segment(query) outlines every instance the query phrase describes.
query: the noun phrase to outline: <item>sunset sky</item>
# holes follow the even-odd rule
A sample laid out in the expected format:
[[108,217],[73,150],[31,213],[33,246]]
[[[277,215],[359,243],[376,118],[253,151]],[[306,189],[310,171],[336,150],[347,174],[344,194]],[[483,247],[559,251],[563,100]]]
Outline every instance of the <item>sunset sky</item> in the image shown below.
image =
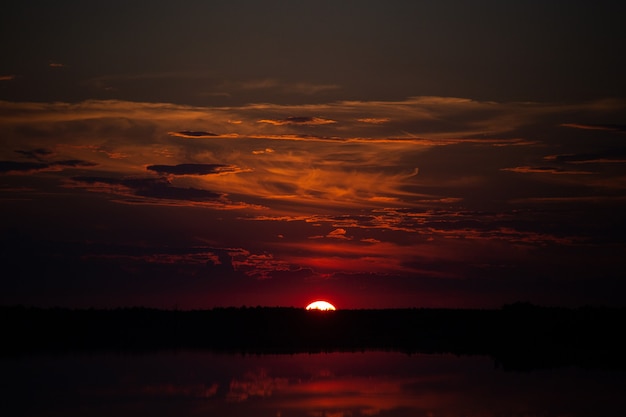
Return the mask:
[[572,306],[588,304],[626,306],[624,272],[626,265],[626,30],[622,6],[613,1],[372,1],[264,1],[260,0],[196,1],[24,1],[4,5],[0,20],[0,231],[1,253],[0,304],[84,307],[142,306],[185,309],[224,306],[304,306],[315,299],[326,299],[339,308],[440,307],[496,307],[515,301]]

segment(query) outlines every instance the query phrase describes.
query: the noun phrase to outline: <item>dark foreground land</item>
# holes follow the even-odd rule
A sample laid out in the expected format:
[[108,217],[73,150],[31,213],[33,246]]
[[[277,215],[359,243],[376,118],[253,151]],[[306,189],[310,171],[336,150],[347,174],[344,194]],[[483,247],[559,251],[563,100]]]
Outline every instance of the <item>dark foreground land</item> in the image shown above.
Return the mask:
[[0,327],[2,335],[0,354],[4,356],[21,355],[46,352],[109,351],[145,352],[168,349],[197,349],[248,354],[378,350],[399,351],[409,353],[449,353],[461,355],[489,355],[502,368],[518,370],[572,365],[626,370],[624,330],[626,309],[615,309],[586,307],[575,309],[540,307],[527,304],[514,304],[495,310],[436,309],[342,310],[332,312],[308,311],[298,308],[221,308],[209,310],[181,311],[135,308],[108,310],[43,309],[20,307],[0,307]]

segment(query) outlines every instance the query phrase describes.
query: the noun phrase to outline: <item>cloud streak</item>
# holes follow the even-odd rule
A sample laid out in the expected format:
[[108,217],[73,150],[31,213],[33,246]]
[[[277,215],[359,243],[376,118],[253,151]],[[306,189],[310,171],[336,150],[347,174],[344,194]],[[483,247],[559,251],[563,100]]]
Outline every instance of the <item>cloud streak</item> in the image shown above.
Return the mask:
[[162,205],[189,207],[197,206],[222,210],[227,209],[255,209],[255,205],[230,201],[225,194],[214,192],[209,190],[190,187],[179,187],[172,185],[170,181],[164,178],[118,178],[86,176],[71,177],[66,187],[75,188],[84,188],[90,191],[117,196],[120,202],[127,204]]
[[45,162],[28,162],[6,161],[0,161],[0,174],[6,174],[31,173],[39,171],[60,171],[71,168],[86,168],[96,166],[96,164],[87,161],[77,160],[63,160],[65,161]]
[[560,126],[570,128],[586,130],[596,130],[613,132],[626,133],[626,125],[608,124],[591,124],[569,123],[564,123]]
[[220,164],[179,164],[177,165],[150,165],[146,167],[147,170],[156,172],[160,174],[173,175],[212,175],[229,174],[243,171],[236,166]]
[[593,172],[587,171],[570,170],[566,170],[558,168],[541,166],[540,167],[522,166],[507,168],[502,168],[502,171],[508,171],[517,173],[532,174],[542,174],[565,175],[586,175],[593,174]]
[[257,122],[262,123],[270,124],[275,126],[294,125],[308,126],[323,125],[338,123],[333,120],[318,117],[300,116],[290,116],[283,119],[275,120],[277,119],[262,119]]
[[188,138],[208,138],[220,136],[218,134],[210,132],[202,131],[195,131],[185,130],[183,131],[173,132],[169,132],[170,135],[179,137]]
[[126,190],[138,196],[168,199],[200,201],[213,201],[223,196],[220,194],[200,189],[174,187],[167,181],[161,178],[127,178],[121,179],[100,177],[78,176],[72,178],[73,181],[83,184],[104,186],[113,190],[117,189],[122,190]]

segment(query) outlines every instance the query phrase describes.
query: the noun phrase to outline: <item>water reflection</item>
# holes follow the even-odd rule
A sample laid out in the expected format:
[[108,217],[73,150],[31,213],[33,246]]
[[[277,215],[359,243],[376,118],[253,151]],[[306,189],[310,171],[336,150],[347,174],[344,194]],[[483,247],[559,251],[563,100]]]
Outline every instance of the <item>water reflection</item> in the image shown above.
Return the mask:
[[179,352],[144,355],[117,355],[35,356],[0,360],[3,373],[3,389],[1,415],[58,416],[150,415],[155,416],[284,416],[331,417],[364,416],[560,416],[623,416],[626,406],[623,394],[626,380],[626,372],[569,368],[521,373],[502,371],[487,357],[459,357],[448,355],[405,355],[400,353],[378,352],[248,356],[215,354],[204,352]]

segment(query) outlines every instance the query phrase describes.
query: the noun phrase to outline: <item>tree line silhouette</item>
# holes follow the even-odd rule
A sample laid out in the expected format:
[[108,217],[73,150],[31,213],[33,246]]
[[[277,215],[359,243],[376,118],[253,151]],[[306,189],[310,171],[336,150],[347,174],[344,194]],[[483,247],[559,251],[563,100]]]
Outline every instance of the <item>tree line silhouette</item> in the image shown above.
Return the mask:
[[167,349],[198,349],[249,354],[381,350],[398,351],[408,353],[450,353],[460,355],[490,355],[501,368],[518,370],[571,365],[626,369],[626,361],[623,354],[626,344],[621,334],[626,312],[624,308],[583,307],[574,309],[555,307],[542,307],[524,303],[516,303],[496,309],[384,309],[342,310],[326,312],[287,307],[258,307],[218,308],[207,310],[164,310],[143,308],[97,309],[34,308],[21,306],[0,307],[0,323],[3,335],[1,355],[20,355],[41,352],[114,351],[144,352]]

